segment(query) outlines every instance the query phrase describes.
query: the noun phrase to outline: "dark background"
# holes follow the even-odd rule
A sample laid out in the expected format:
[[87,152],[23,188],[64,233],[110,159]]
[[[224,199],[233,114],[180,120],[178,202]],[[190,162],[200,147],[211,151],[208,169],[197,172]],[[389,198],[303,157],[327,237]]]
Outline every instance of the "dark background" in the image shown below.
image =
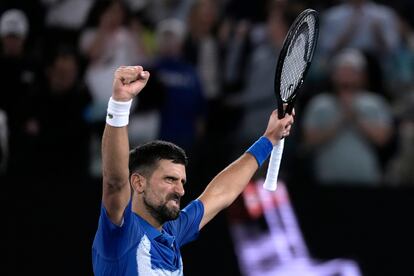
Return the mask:
[[[34,114],[47,131],[38,136],[11,132],[11,154],[8,169],[0,173],[2,222],[3,233],[1,242],[4,256],[0,270],[0,275],[92,275],[91,249],[99,215],[101,195],[101,178],[89,172],[91,146],[89,142],[91,137],[101,137],[103,122],[93,122],[79,118],[79,124],[71,125],[73,118],[63,111],[65,106],[74,106],[68,99],[58,100],[50,99],[43,94],[44,73],[50,61],[49,57],[62,43],[76,48],[78,36],[84,27],[78,30],[56,30],[45,25],[45,17],[48,7],[41,1],[14,1],[0,0],[0,14],[10,8],[21,8],[29,18],[30,28],[26,43],[27,54],[34,65],[29,65],[40,74],[39,81],[35,83],[25,92],[19,93],[21,87],[7,77],[11,70],[8,64],[2,59],[0,104],[4,104],[4,95],[19,94],[13,101],[17,105],[9,109],[10,122],[18,124]],[[287,147],[287,161],[282,167],[296,215],[313,258],[321,260],[340,258],[354,259],[359,265],[364,276],[414,276],[413,258],[414,238],[414,227],[412,212],[414,208],[414,191],[412,184],[392,186],[382,182],[371,188],[354,183],[348,186],[335,185],[323,186],[309,177],[309,165],[312,161],[302,150],[301,113],[297,119],[297,127],[292,136],[293,144]],[[187,170],[189,182],[184,200],[184,205],[199,195],[212,177],[247,148],[234,144],[235,128],[244,109],[226,106],[224,98],[207,99],[209,114],[206,119],[206,131],[195,143],[190,153],[190,165]],[[182,250],[185,275],[240,275],[237,260],[229,230],[228,214],[223,210],[201,233],[197,241],[185,246]],[[264,22],[268,1],[217,1],[221,7],[219,23],[228,18],[235,20],[247,19],[253,22]],[[378,1],[391,7],[412,26],[412,3],[401,0],[392,2]],[[315,7],[322,11],[341,1],[291,1],[290,6],[300,3],[300,7]],[[309,93],[299,105],[303,107],[316,91],[329,86],[324,82],[313,81],[305,88]],[[221,90],[236,93],[244,86],[243,81],[235,83],[222,83]],[[78,53],[80,69],[79,83],[83,83],[84,74],[89,62],[87,58]],[[132,17],[142,17],[144,26],[153,32],[155,23],[143,13],[130,13]],[[398,146],[397,133],[384,154],[388,161]],[[379,85],[391,105],[396,99],[387,91],[388,87]],[[94,100],[84,96],[74,97],[87,103]],[[381,83],[380,77],[374,75],[374,83]],[[76,137],[68,135],[73,132],[82,134]],[[154,99],[148,99],[151,109]],[[247,54],[251,49],[251,45],[246,48]],[[400,121],[395,118],[395,127]],[[159,88],[154,80],[155,89]]]

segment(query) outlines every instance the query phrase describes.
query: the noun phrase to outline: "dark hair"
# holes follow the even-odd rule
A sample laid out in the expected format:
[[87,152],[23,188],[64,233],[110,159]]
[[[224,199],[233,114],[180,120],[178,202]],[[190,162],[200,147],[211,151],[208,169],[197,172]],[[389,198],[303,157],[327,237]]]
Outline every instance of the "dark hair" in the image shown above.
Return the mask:
[[135,172],[138,172],[148,178],[156,168],[159,161],[163,159],[170,160],[174,163],[179,164],[186,166],[188,162],[186,154],[184,150],[178,146],[172,143],[164,141],[157,140],[155,141],[149,142],[139,146],[130,151],[129,158],[129,167],[130,175]]
[[125,18],[123,19],[125,20],[129,17],[130,13],[128,6],[123,2],[125,1],[109,0],[99,0],[94,2],[94,3],[90,9],[86,21],[84,25],[84,28],[92,27],[96,27],[100,25],[99,24],[100,18],[105,11],[106,11],[115,3],[120,5],[124,13]]
[[78,51],[71,45],[62,43],[62,44],[57,45],[53,50],[48,51],[45,55],[45,67],[49,67],[53,66],[57,59],[63,57],[73,57],[77,64],[78,63],[80,59]]

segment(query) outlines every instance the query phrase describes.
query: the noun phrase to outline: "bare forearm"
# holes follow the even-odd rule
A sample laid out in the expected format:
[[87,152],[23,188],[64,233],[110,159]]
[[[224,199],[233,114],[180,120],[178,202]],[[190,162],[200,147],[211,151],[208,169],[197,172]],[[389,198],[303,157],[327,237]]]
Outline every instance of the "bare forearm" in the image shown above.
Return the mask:
[[257,160],[252,155],[245,153],[239,158],[218,174],[209,184],[204,192],[199,198],[203,203],[205,207],[205,213],[200,225],[200,229],[222,210],[230,205],[244,189],[258,168]]
[[131,189],[129,183],[129,146],[127,126],[129,121],[129,112],[133,98],[141,91],[148,81],[149,76],[149,72],[143,70],[142,66],[121,66],[115,71],[113,85],[113,93],[108,103],[108,114],[106,118],[106,124],[103,136],[102,143],[103,177],[103,193],[102,200],[108,215],[112,222],[119,225],[122,221],[123,214],[131,196]]
[[229,206],[237,197],[244,189],[258,168],[258,165],[256,160],[251,154],[245,153],[238,159],[231,164],[217,175],[210,183],[206,189],[205,193],[210,193],[216,198],[222,197],[226,197],[226,200],[223,201],[224,206],[220,206],[224,208]]
[[204,206],[204,215],[199,227],[200,229],[214,217],[219,212],[230,205],[242,192],[260,165],[267,159],[276,143],[281,139],[289,135],[291,126],[293,123],[293,116],[289,114],[282,119],[279,119],[276,109],[270,116],[267,128],[263,136],[259,139],[239,158],[221,172],[213,179],[199,198]]
[[103,176],[104,183],[108,185],[111,190],[113,189],[117,190],[121,189],[123,185],[127,185],[128,183],[129,170],[128,169],[129,151],[129,147],[127,127],[114,127],[106,125],[103,136],[102,143]]
[[383,126],[373,125],[367,122],[359,121],[358,120],[357,125],[361,132],[373,143],[378,146],[382,146],[386,144],[389,140],[391,136],[392,131],[391,127],[385,126]]

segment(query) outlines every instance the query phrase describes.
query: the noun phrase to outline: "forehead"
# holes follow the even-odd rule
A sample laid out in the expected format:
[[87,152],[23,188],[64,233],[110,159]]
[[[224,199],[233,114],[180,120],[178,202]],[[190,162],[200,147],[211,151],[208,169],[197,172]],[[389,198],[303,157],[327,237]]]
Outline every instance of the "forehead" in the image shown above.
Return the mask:
[[184,165],[182,164],[174,163],[170,160],[167,160],[163,159],[158,161],[158,165],[154,172],[154,174],[160,174],[165,175],[167,174],[171,175],[172,174],[177,177],[184,178],[186,177],[186,170]]

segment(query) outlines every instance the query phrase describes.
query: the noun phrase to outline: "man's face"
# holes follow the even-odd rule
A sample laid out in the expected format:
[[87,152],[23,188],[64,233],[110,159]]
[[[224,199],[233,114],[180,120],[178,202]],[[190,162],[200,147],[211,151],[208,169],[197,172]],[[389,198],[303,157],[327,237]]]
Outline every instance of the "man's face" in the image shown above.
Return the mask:
[[172,58],[181,56],[183,44],[182,38],[181,38],[176,34],[170,31],[168,31],[160,35],[159,50],[159,51],[162,56],[168,57],[172,57]]
[[161,223],[169,220],[173,220],[177,218],[180,212],[180,200],[184,193],[184,185],[186,181],[185,165],[173,163],[171,160],[159,160],[158,166],[152,174],[147,180],[147,181],[143,196],[144,203],[147,209],[155,219]]
[[337,91],[357,91],[363,87],[365,74],[364,70],[359,70],[349,65],[343,65],[336,68],[333,72],[333,82]]
[[21,36],[17,35],[8,35],[1,37],[1,42],[5,56],[12,57],[19,57],[23,55],[24,49],[24,43],[25,39]]
[[49,82],[50,88],[55,92],[66,92],[74,86],[76,82],[78,71],[77,62],[74,56],[68,55],[66,56],[62,56],[58,57],[54,63],[50,68],[48,72]]

